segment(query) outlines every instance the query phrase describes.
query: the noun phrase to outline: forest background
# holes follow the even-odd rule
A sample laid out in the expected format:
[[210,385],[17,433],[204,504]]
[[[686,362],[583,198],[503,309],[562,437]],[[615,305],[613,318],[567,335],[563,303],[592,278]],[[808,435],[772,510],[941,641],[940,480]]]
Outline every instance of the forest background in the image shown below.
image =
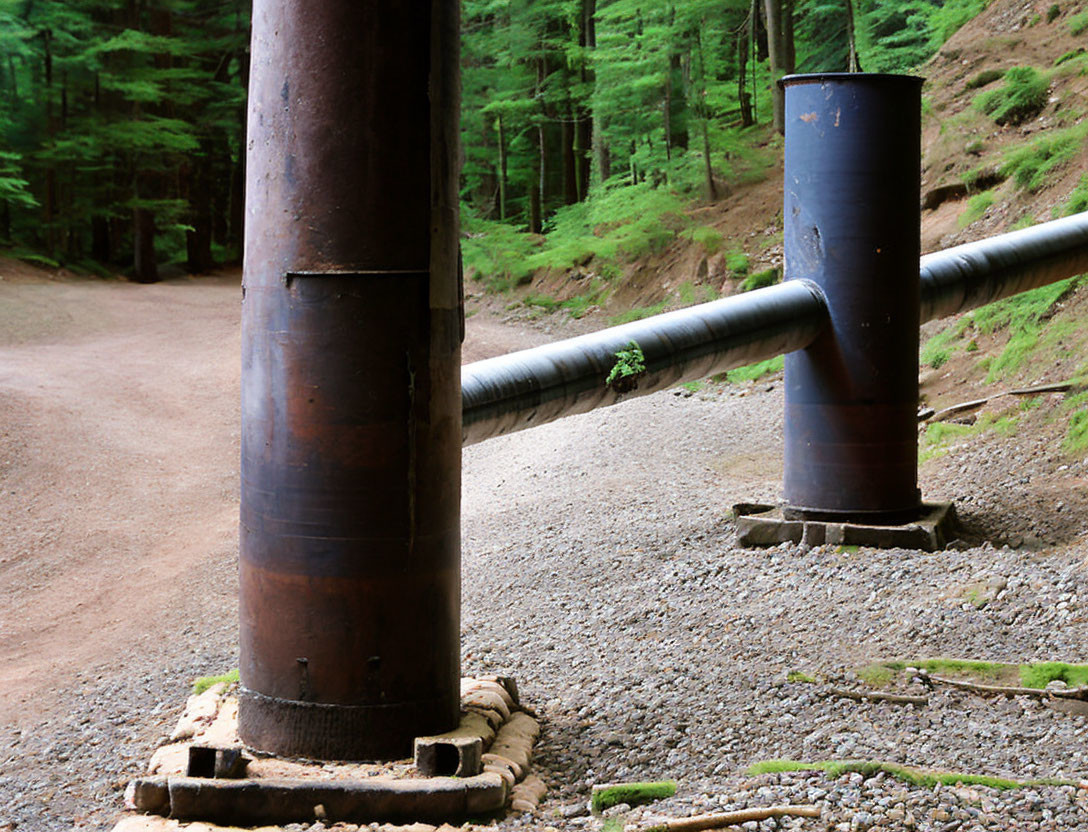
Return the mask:
[[[984,8],[984,0],[580,0],[463,0],[462,200],[466,266],[499,288],[524,280],[534,268],[572,268],[580,258],[597,257],[602,281],[613,268],[681,232],[669,219],[693,200],[725,199],[736,184],[757,176],[780,159],[781,98],[774,80],[793,71],[910,71],[929,58],[956,29]],[[122,270],[137,281],[155,281],[166,263],[197,273],[239,259],[243,220],[245,92],[248,83],[249,4],[243,0],[0,0],[0,241],[19,257],[105,275]]]

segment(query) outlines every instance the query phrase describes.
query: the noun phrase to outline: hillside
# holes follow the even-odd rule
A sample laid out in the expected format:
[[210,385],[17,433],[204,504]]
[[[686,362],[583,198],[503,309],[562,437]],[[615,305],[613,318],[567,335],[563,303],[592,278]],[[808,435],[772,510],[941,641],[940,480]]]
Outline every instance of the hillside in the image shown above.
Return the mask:
[[[932,251],[1001,233],[1088,208],[1088,54],[1081,42],[1088,23],[1088,4],[997,0],[962,28],[923,66],[922,251]],[[724,199],[687,208],[669,244],[626,265],[621,274],[608,279],[591,256],[572,269],[539,269],[522,285],[497,294],[485,292],[481,281],[470,281],[469,305],[559,333],[583,331],[741,291],[781,266],[781,142],[766,129],[747,133],[752,153],[773,157],[748,184],[737,184]],[[1031,396],[1003,396],[924,428],[920,436],[922,463],[965,496],[973,490],[959,487],[978,477],[980,460],[997,453],[1022,472],[1007,481],[992,473],[982,478],[978,503],[999,507],[976,515],[965,505],[968,522],[1014,543],[1049,538],[1064,540],[1081,533],[1079,517],[1088,509],[1088,483],[1069,464],[1088,452],[1088,396],[1074,389]],[[936,409],[1012,389],[1071,380],[1082,383],[1088,373],[1088,289],[1074,280],[924,327],[920,377],[922,404]],[[730,374],[735,381],[781,368],[779,361],[751,372]],[[1024,440],[1007,451],[1007,436]],[[1022,517],[1001,507],[1020,505]],[[1015,105],[1008,114],[1001,111],[1009,100]]]
[[[1088,58],[1080,36],[1088,27],[1088,2],[1059,3],[997,0],[962,28],[917,72],[927,78],[923,93],[922,226],[923,252],[933,251],[1049,219],[1076,200],[1080,209],[1088,208],[1088,187],[1080,183],[1088,164]],[[651,307],[665,302],[671,307],[737,291],[743,281],[729,266],[727,252],[741,254],[748,260],[747,274],[781,267],[781,141],[764,125],[746,134],[750,154],[766,155],[753,177],[742,174],[739,183],[726,183],[726,195],[717,201],[689,206],[676,224],[685,229],[660,251],[629,263],[617,278],[598,275],[593,258],[571,269],[539,269],[513,296],[530,306],[548,311],[547,297],[562,302],[585,293],[587,281],[599,276],[608,283],[589,317],[608,318],[637,307]],[[1021,122],[1000,124],[978,108],[977,98],[1004,88],[1003,73],[1016,66],[1035,68],[1044,82],[1042,108]]]

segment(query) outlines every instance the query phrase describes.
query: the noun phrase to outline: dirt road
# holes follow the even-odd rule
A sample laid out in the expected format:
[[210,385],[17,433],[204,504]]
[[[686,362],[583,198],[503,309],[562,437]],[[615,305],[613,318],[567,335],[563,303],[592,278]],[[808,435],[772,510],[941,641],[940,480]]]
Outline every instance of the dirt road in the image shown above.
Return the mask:
[[[240,274],[174,280],[151,286],[75,279],[57,280],[8,260],[0,263],[0,450],[0,512],[5,519],[0,558],[0,722],[29,726],[65,703],[56,697],[77,670],[116,665],[135,652],[145,652],[176,638],[200,618],[233,615],[234,594],[206,575],[232,569],[236,553]],[[505,327],[484,313],[473,318],[464,359],[473,360],[535,343],[542,338]]]

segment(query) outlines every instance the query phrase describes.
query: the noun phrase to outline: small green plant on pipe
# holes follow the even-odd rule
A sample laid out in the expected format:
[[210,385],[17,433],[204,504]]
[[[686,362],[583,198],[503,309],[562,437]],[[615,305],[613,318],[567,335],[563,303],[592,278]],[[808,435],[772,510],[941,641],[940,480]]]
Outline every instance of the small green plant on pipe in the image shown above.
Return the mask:
[[646,371],[644,354],[638,344],[633,340],[628,343],[626,348],[618,350],[615,354],[616,361],[608,375],[605,381],[605,385],[620,393],[628,392],[637,388],[638,378]]
[[592,810],[598,814],[616,805],[625,804],[632,806],[651,802],[673,796],[677,790],[677,785],[675,781],[659,781],[655,782],[639,782],[613,785],[594,791],[591,801]]

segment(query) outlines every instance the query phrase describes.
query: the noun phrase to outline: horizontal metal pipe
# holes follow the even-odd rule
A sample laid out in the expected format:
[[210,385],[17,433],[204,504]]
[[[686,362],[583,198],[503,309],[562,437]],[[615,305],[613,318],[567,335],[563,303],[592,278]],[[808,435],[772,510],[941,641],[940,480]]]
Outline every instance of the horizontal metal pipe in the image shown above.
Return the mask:
[[[808,280],[797,280],[557,342],[469,364],[462,368],[463,445],[469,444],[654,392],[807,347],[830,321],[821,290]],[[637,388],[621,391],[605,383],[619,352],[633,342],[637,343],[645,358],[645,371],[637,377]]]
[[[808,280],[795,280],[757,291],[648,318],[644,320],[466,365],[462,369],[463,445],[467,445],[663,389],[807,347],[830,321],[827,305],[820,289]],[[924,256],[920,262],[921,322],[966,311],[1006,297],[1088,271],[1088,212]],[[616,361],[615,353],[635,341],[645,355],[646,372],[637,379],[637,389],[620,392],[603,383]]]
[[925,322],[979,307],[998,300],[1088,271],[1088,211],[1025,229],[944,250],[921,258],[920,265],[921,293],[921,321]]

